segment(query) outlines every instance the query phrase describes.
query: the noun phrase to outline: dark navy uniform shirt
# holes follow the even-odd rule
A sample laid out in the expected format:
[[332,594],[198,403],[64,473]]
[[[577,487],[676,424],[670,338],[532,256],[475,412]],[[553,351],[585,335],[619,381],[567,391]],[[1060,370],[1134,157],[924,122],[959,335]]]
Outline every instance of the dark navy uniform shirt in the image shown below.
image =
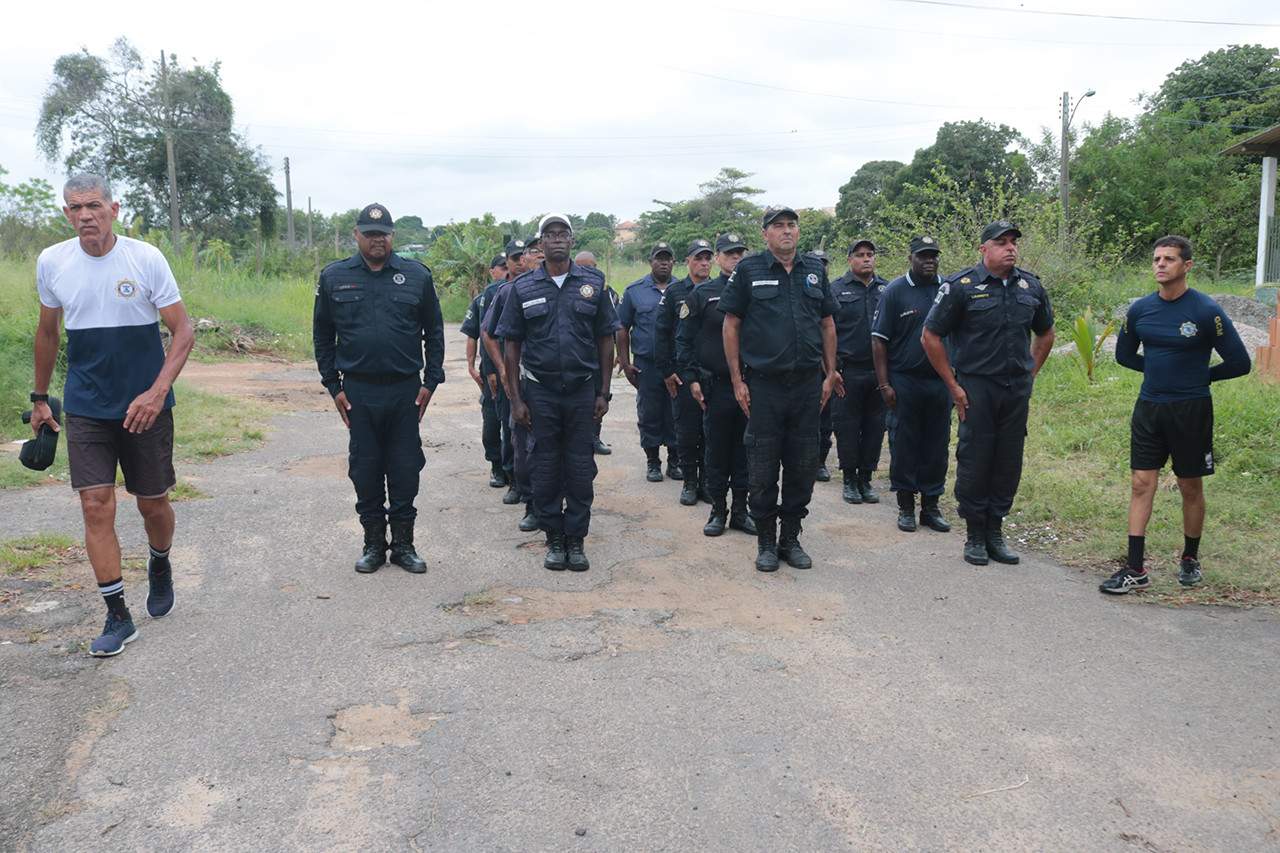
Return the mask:
[[1033,273],[1014,267],[1007,285],[980,264],[947,277],[939,288],[934,304],[926,318],[925,327],[941,337],[950,337],[952,364],[957,373],[993,376],[1019,376],[1029,374],[1034,370],[1034,359],[1030,352],[1031,333],[1042,334],[1053,328],[1054,316],[1046,290]]
[[721,295],[729,279],[728,275],[722,274],[695,287],[680,309],[676,335],[676,358],[678,376],[684,384],[705,379],[704,373],[721,378],[728,378],[730,374],[724,350],[722,333],[724,314],[717,309]]
[[851,271],[831,282],[831,287],[838,304],[834,317],[837,339],[837,364],[872,369],[871,338],[871,325],[879,300],[889,281],[873,274],[872,282],[868,285],[858,280]]
[[821,319],[835,313],[837,307],[823,263],[811,255],[797,254],[790,274],[769,250],[743,256],[722,292],[718,310],[741,318],[739,337],[741,363],[752,370],[764,373],[781,373],[819,367],[823,356]]
[[422,385],[433,390],[445,380],[443,323],[440,306],[430,272],[422,263],[391,253],[381,271],[371,271],[360,253],[328,264],[320,275],[317,287],[313,323],[313,342],[322,383],[334,397],[342,390],[340,374],[412,375],[421,372]]
[[600,369],[598,339],[612,335],[621,327],[602,275],[598,271],[571,263],[568,276],[559,288],[543,266],[522,275],[511,283],[497,327],[497,336],[505,340],[522,342],[521,357],[523,366],[535,379],[552,387],[570,387],[597,374]]
[[664,378],[677,371],[675,348],[675,335],[680,307],[693,289],[693,283],[687,277],[670,283],[663,293],[658,305],[655,323],[654,360],[660,375]]
[[622,326],[629,329],[631,354],[652,360],[655,356],[655,326],[658,306],[662,298],[663,293],[654,282],[651,273],[628,285],[623,294],[617,314]]
[[[1155,402],[1170,402],[1211,396],[1209,384],[1249,373],[1251,362],[1248,351],[1231,321],[1215,300],[1199,291],[1190,288],[1176,299],[1166,301],[1156,292],[1138,300],[1130,306],[1116,342],[1116,359],[1121,365],[1144,373],[1139,399]],[[1222,358],[1222,362],[1209,368],[1210,355],[1215,349]],[[1143,356],[1136,353],[1140,342],[1143,348]]]
[[942,279],[936,276],[928,283],[918,284],[910,272],[888,283],[881,295],[870,333],[886,342],[888,371],[892,373],[907,373],[937,376],[920,341],[924,323],[936,297]]
[[[496,294],[501,286],[506,283],[506,279],[498,279],[489,283],[484,289],[472,302],[461,329],[462,333],[468,337],[477,339],[481,339],[481,330],[484,326],[484,320]],[[481,340],[480,348],[479,371],[483,377],[498,372]]]

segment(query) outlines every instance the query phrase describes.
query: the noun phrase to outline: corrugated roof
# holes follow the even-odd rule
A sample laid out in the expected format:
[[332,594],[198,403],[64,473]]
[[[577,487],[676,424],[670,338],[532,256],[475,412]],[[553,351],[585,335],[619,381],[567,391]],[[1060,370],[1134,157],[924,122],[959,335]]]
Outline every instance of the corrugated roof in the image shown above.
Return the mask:
[[1280,124],[1271,128],[1232,146],[1220,152],[1221,155],[1252,156],[1280,156]]

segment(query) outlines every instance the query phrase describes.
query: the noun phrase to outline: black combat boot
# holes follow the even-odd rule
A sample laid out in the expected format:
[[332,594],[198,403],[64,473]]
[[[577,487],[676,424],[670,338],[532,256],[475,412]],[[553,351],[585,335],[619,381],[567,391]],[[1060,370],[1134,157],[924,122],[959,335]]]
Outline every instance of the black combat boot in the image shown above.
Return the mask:
[[987,565],[989,561],[986,543],[986,519],[966,519],[967,530],[964,551],[964,561],[974,565]]
[[525,503],[525,514],[518,524],[518,529],[522,532],[532,532],[538,529],[538,520],[531,501]]
[[594,453],[598,455],[610,455],[612,451],[611,447],[603,442],[601,438],[602,420],[596,420],[595,427]]
[[842,497],[844,501],[853,504],[859,504],[863,503],[862,493],[859,487],[858,478],[858,472],[854,468],[842,469],[843,489]]
[[391,520],[390,562],[412,573],[424,573],[427,567],[426,563],[417,555],[414,546],[414,519]]
[[804,551],[799,542],[798,537],[801,531],[801,523],[799,519],[788,519],[784,518],[781,523],[781,532],[778,542],[778,557],[786,562],[792,567],[798,569],[808,569],[812,567],[812,561],[809,555]]
[[659,447],[644,448],[647,459],[647,470],[646,479],[650,482],[662,482],[663,478]]
[[815,478],[816,482],[829,482],[831,479],[831,475],[827,465],[827,460],[830,448],[826,448],[821,452],[820,463]]
[[566,537],[562,531],[546,531],[547,552],[544,562],[544,568],[554,571],[564,571],[568,566],[568,562],[566,550]]
[[514,473],[508,480],[508,489],[502,499],[503,505],[514,505],[520,502],[520,494],[518,488],[515,483]]
[[897,491],[898,514],[897,527],[904,532],[914,532],[917,528],[915,516],[915,493],[907,491]]
[[584,537],[565,536],[565,544],[567,560],[567,567],[570,571],[581,572],[586,571],[591,567],[584,551]]
[[710,516],[703,529],[704,536],[714,537],[722,535],[725,531],[728,514],[728,509],[724,497],[714,498]]
[[919,519],[920,524],[938,532],[947,532],[951,531],[951,525],[941,516],[938,506],[939,496],[922,495]]
[[501,488],[507,485],[507,481],[506,474],[502,466],[500,461],[493,461],[491,464],[491,478],[489,482],[490,487],[495,488]]
[[696,467],[691,465],[686,465],[683,470],[684,476],[683,484],[679,500],[681,505],[690,506],[695,506],[699,498],[699,487],[698,472]]
[[364,545],[362,557],[355,563],[355,570],[360,573],[374,573],[385,563],[387,546],[386,538],[387,526],[385,521],[364,523]]
[[880,499],[878,494],[873,490],[871,485],[872,471],[863,469],[858,471],[856,481],[863,503],[872,504],[878,503]]
[[729,524],[730,529],[741,531],[749,535],[756,535],[757,530],[754,520],[750,517],[747,506],[747,494],[745,490],[734,490],[732,497],[732,502],[730,507]]
[[667,446],[667,466],[666,473],[667,477],[673,480],[684,480],[684,475],[680,462],[679,454],[677,448],[673,446]]
[[1002,534],[1002,518],[992,516],[987,519],[985,531],[985,546],[987,554],[991,559],[1003,564],[1012,565],[1019,564],[1020,556],[1006,546]]
[[757,537],[758,555],[755,562],[756,570],[762,572],[776,572],[779,566],[777,547],[776,524],[772,519],[768,523],[757,523]]

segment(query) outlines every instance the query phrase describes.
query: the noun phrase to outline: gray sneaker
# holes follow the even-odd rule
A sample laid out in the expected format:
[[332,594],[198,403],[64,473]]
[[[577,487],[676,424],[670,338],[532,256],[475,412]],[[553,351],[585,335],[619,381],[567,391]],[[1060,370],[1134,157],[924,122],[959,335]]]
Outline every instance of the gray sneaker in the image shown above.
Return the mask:
[[1180,563],[1181,568],[1178,581],[1181,585],[1190,587],[1202,582],[1201,564],[1195,558],[1183,557]]
[[131,618],[122,619],[109,612],[107,618],[102,635],[92,642],[89,651],[92,656],[101,657],[113,656],[120,653],[123,649],[124,645],[136,639],[137,633]]
[[1150,586],[1149,576],[1144,568],[1141,572],[1136,572],[1126,565],[1100,584],[1100,591],[1112,594],[1126,594],[1135,589],[1144,589]]

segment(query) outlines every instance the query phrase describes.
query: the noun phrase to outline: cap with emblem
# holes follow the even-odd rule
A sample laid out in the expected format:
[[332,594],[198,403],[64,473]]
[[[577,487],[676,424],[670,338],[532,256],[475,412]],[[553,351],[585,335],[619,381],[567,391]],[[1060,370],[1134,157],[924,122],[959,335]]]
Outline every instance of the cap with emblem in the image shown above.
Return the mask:
[[727,251],[738,249],[747,249],[746,245],[741,239],[740,235],[733,233],[725,233],[718,236],[715,247],[717,253]]
[[367,206],[361,211],[356,224],[357,230],[362,233],[391,233],[393,229],[393,219],[387,209],[378,202]]
[[864,238],[859,238],[852,242],[848,247],[847,256],[851,256],[857,251],[860,246],[865,245],[870,247],[873,252],[877,251],[875,244],[871,240]]
[[538,228],[538,234],[540,237],[547,227],[555,222],[564,225],[568,230],[573,231],[572,225],[565,215],[557,213],[549,213],[540,220]]
[[652,259],[663,253],[670,254],[674,259],[674,252],[670,244],[665,241],[658,241],[652,248],[649,254],[649,258]]
[[829,255],[822,249],[817,249],[810,253],[812,256],[817,258],[825,264],[829,263]]
[[767,228],[775,219],[785,216],[798,221],[798,216],[794,210],[785,206],[767,208],[763,214],[762,225]]
[[936,238],[926,235],[912,237],[910,244],[910,254],[916,254],[926,252],[941,253]]
[[1021,238],[1022,232],[1009,222],[1002,220],[991,223],[983,229],[980,242],[984,243],[990,240],[995,239],[1007,233],[1012,232],[1016,238]]
[[711,244],[704,239],[696,239],[690,242],[686,257],[692,257],[704,252],[709,253],[713,252]]
[[508,259],[512,259],[521,256],[525,252],[526,246],[525,241],[518,239],[513,239],[507,243],[505,250],[505,254]]

